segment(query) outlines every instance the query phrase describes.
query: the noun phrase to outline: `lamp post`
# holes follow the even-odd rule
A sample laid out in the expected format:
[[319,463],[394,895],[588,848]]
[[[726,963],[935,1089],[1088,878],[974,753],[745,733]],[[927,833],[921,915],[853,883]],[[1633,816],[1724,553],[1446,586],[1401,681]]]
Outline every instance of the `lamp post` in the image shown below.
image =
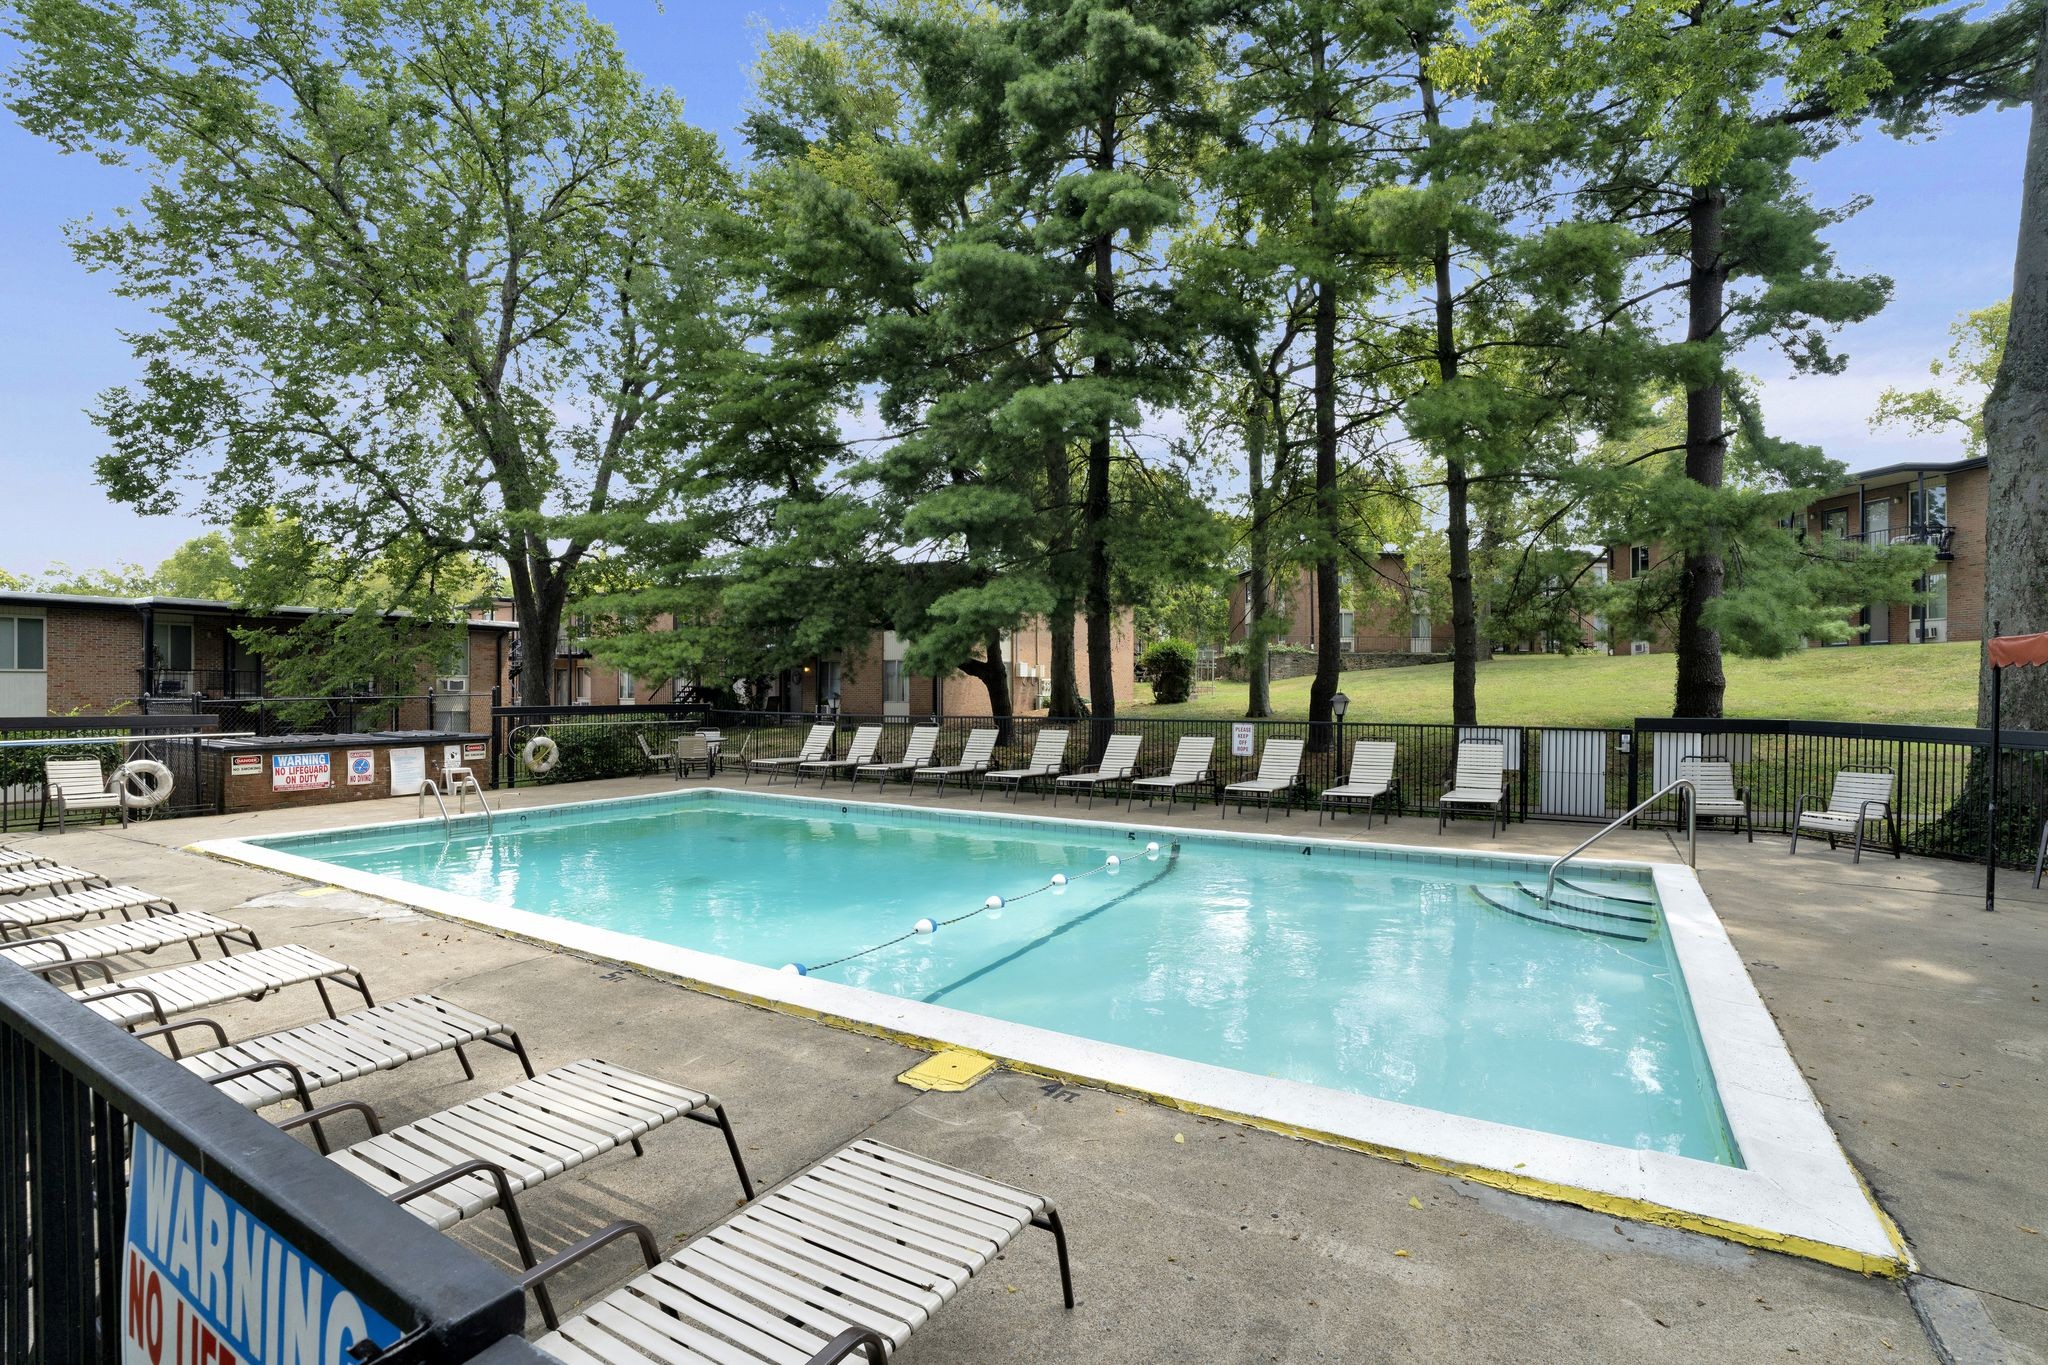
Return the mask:
[[1331,698],[1332,713],[1336,723],[1336,755],[1335,760],[1341,781],[1344,747],[1344,720],[1349,704],[1349,696],[1340,690]]

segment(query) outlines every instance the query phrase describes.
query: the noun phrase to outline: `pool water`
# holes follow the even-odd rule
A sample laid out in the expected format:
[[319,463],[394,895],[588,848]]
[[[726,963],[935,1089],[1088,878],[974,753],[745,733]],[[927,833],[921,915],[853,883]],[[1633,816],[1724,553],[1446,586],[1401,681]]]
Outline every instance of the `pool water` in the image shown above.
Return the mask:
[[[774,968],[801,962],[815,977],[1115,1044],[1573,1137],[1740,1166],[1669,940],[1651,908],[1621,936],[1533,921],[1482,900],[1535,907],[1514,883],[1542,884],[1542,864],[1508,859],[1442,858],[1342,846],[890,810],[820,801],[696,793],[499,815],[495,830],[445,838],[438,824],[259,840],[274,848],[419,885]],[[1576,883],[1653,901],[1649,876],[1603,869],[1573,874]]]

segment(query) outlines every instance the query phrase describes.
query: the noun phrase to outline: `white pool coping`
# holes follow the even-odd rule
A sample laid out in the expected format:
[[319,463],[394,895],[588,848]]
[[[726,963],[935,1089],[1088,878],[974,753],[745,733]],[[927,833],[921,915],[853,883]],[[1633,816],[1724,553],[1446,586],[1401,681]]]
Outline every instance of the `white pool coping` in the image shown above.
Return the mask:
[[[971,1049],[1022,1069],[1136,1094],[1165,1104],[1370,1152],[1501,1187],[1636,1219],[1678,1226],[1869,1273],[1897,1275],[1912,1269],[1910,1254],[1848,1160],[1691,868],[1679,865],[1578,858],[1578,865],[1651,873],[1725,1115],[1744,1165],[1740,1168],[1661,1152],[1625,1148],[1167,1056],[769,968],[347,868],[237,838],[192,844],[194,851],[352,890],[458,921],[649,970],[711,992],[917,1043]],[[1372,851],[1528,863],[1530,856],[1225,830],[1214,833],[1118,821],[1115,830]],[[812,803],[827,798],[707,786],[688,791]],[[1101,834],[1104,822],[1035,815],[1013,817],[1023,825],[1058,825]],[[938,817],[973,813],[864,800],[860,807]],[[427,823],[403,819],[299,832],[318,836]],[[523,807],[509,815],[649,799],[631,797]]]

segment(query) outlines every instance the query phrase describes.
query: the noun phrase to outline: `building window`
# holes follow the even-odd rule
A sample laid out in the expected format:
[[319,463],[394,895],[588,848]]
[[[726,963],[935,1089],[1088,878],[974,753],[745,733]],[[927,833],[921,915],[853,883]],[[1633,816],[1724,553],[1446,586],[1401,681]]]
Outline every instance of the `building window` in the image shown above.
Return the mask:
[[909,700],[909,679],[900,660],[883,660],[882,699],[885,703],[896,703],[907,704]]
[[1354,629],[1355,619],[1355,613],[1351,611],[1340,611],[1339,629],[1340,641],[1350,644],[1355,641]]
[[193,627],[190,623],[158,622],[153,625],[153,663],[156,668],[179,672],[190,672],[193,667]]
[[45,671],[45,621],[39,617],[0,617],[0,671]]
[[1847,535],[1848,512],[1846,508],[1837,508],[1822,513],[1822,529],[1825,536],[1836,539],[1845,539]]
[[1913,605],[1913,616],[1929,628],[1945,624],[1948,614],[1948,574],[1944,572],[1930,573],[1925,580],[1926,601]]
[[620,674],[620,699],[623,704],[634,704],[634,681],[630,672],[622,670]]
[[1910,495],[1911,521],[1915,529],[1924,530],[1946,526],[1946,482],[1931,482],[1923,489],[1915,488]]
[[1630,548],[1630,577],[1639,577],[1648,573],[1650,568],[1650,552],[1648,547],[1640,546]]

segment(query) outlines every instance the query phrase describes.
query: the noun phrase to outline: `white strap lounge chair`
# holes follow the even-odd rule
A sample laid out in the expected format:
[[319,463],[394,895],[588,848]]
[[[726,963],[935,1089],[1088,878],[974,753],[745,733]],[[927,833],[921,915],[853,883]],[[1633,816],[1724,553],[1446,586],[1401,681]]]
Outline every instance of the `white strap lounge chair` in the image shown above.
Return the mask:
[[2039,890],[2043,883],[2044,868],[2048,868],[2048,821],[2044,821],[2037,845],[2037,855],[2033,870],[2032,889]]
[[702,733],[692,733],[679,736],[674,740],[671,758],[674,772],[679,780],[695,770],[700,770],[707,779],[712,775],[715,762],[710,746],[710,742]]
[[984,800],[987,782],[1007,784],[1012,802],[1025,782],[1035,782],[1043,789],[1045,783],[1059,776],[1064,766],[1064,754],[1072,732],[1066,729],[1047,729],[1039,731],[1032,752],[1024,767],[992,771],[985,774],[981,786]]
[[1899,833],[1892,798],[1895,775],[1887,768],[1844,769],[1837,773],[1827,807],[1809,807],[1817,798],[1810,794],[1800,796],[1789,854],[1796,854],[1801,833],[1826,834],[1831,850],[1837,847],[1839,837],[1853,837],[1852,862],[1860,862],[1866,826],[1871,820],[1882,820],[1888,830],[1894,858],[1901,857]]
[[1214,735],[1187,735],[1179,740],[1170,770],[1167,774],[1137,778],[1130,783],[1127,798],[1127,811],[1137,794],[1145,794],[1149,803],[1161,791],[1168,795],[1170,812],[1176,802],[1178,790],[1184,786],[1199,786],[1213,781],[1212,762],[1215,740]]
[[1447,819],[1465,809],[1485,810],[1489,817],[1491,838],[1505,825],[1507,813],[1504,768],[1505,748],[1501,741],[1463,738],[1459,741],[1454,779],[1438,800],[1439,834],[1443,832]]
[[230,939],[252,950],[262,947],[255,933],[243,925],[197,911],[150,916],[140,920],[109,922],[42,937],[0,943],[0,956],[23,966],[99,960],[134,953],[151,953],[168,946],[190,946],[195,960],[202,957],[199,945],[205,938],[215,940],[223,957],[231,953]]
[[[1264,807],[1269,823],[1274,797],[1287,795],[1301,783],[1300,769],[1305,742],[1297,739],[1275,739],[1267,741],[1262,750],[1257,775],[1251,780],[1230,784],[1222,789],[1219,811],[1219,819],[1234,796],[1240,815],[1246,799],[1254,800]],[[1286,808],[1291,817],[1292,809],[1290,802]]]
[[0,871],[19,870],[40,866],[55,861],[43,856],[7,848],[0,848]]
[[1075,1305],[1065,1234],[1050,1200],[872,1141],[860,1140],[797,1174],[693,1238],[662,1260],[652,1231],[634,1222],[615,1223],[527,1272],[522,1283],[533,1288],[621,1236],[635,1237],[649,1270],[559,1325],[542,1305],[551,1331],[534,1343],[540,1351],[569,1365],[824,1364],[857,1358],[880,1365],[1028,1226],[1048,1230],[1054,1238],[1065,1304]]
[[996,728],[977,728],[970,731],[957,761],[951,764],[927,766],[912,771],[913,781],[935,781],[938,785],[938,794],[943,794],[944,787],[949,780],[957,779],[963,786],[970,780],[984,777],[991,764],[998,735]]
[[1091,809],[1095,793],[1101,788],[1131,781],[1136,774],[1136,762],[1142,741],[1139,734],[1115,733],[1108,737],[1100,762],[1095,769],[1060,776],[1053,781],[1054,804],[1057,805],[1059,792],[1064,788],[1087,791]]
[[[231,1043],[219,1022],[201,1017],[137,1030],[136,1038],[163,1037],[178,1065],[209,1082],[245,1108],[258,1109],[295,1097],[308,1110],[312,1092],[452,1050],[471,1080],[476,1074],[464,1048],[483,1042],[514,1054],[529,1079],[536,1074],[517,1034],[505,1026],[433,995],[420,995],[387,1002],[342,1016]],[[217,1045],[197,1053],[183,1054],[176,1041],[179,1034],[192,1029],[209,1030]]]
[[1680,760],[1676,777],[1693,783],[1694,814],[1701,819],[1726,818],[1735,821],[1735,830],[1747,832],[1749,843],[1754,841],[1752,805],[1748,789],[1735,787],[1731,762],[1726,760],[1690,757]]
[[823,782],[836,773],[844,772],[850,776],[860,767],[872,762],[880,741],[883,727],[879,725],[865,725],[857,728],[843,756],[835,759],[819,759],[802,763],[798,767],[799,781],[804,774],[816,773]]
[[1355,742],[1349,769],[1340,784],[1323,790],[1319,799],[1318,825],[1326,812],[1333,817],[1341,809],[1362,807],[1366,815],[1366,828],[1370,828],[1373,804],[1395,790],[1396,785],[1395,770],[1397,746],[1394,742],[1365,740]]
[[93,887],[52,896],[0,901],[0,942],[8,935],[50,924],[117,913],[126,921],[136,909],[151,914],[176,914],[176,905],[168,899],[132,886],[111,885]]
[[903,751],[896,760],[862,765],[855,769],[853,777],[856,786],[863,774],[875,775],[880,786],[885,788],[889,776],[899,774],[907,776],[933,763],[940,730],[937,725],[916,726],[906,740]]
[[29,966],[27,970],[43,975],[84,970],[100,977],[105,983],[67,992],[103,1018],[127,1028],[148,1021],[166,1024],[171,1016],[223,1004],[244,997],[254,1000],[293,985],[314,983],[330,1018],[336,1016],[327,987],[331,983],[359,992],[367,1006],[375,1004],[360,971],[297,944],[287,944],[118,979],[105,963],[96,961]]
[[797,754],[789,756],[747,759],[743,764],[743,780],[749,780],[755,771],[765,771],[772,782],[776,774],[782,772],[796,772],[801,764],[822,759],[830,749],[836,728],[831,722],[811,725]]
[[42,801],[39,809],[38,830],[45,826],[49,810],[54,805],[62,832],[72,812],[116,810],[124,827],[128,822],[128,810],[119,793],[111,788],[101,763],[92,759],[51,759],[44,762],[45,777]]
[[[311,1126],[318,1136],[321,1121],[344,1111],[356,1111],[370,1125],[372,1136],[328,1158],[438,1230],[444,1231],[483,1211],[498,1208],[506,1218],[525,1268],[536,1264],[514,1196],[623,1146],[643,1155],[642,1137],[671,1120],[688,1118],[721,1130],[747,1200],[756,1193],[722,1105],[711,1095],[664,1082],[600,1060],[587,1058],[391,1130],[382,1131],[373,1108],[359,1101],[339,1101],[283,1119],[277,1127]],[[556,1320],[545,1296],[537,1295],[551,1326]]]
[[95,873],[67,865],[50,863],[39,866],[0,872],[0,896],[11,896],[60,890],[71,891],[107,885],[107,879]]
[[644,732],[636,732],[634,738],[639,749],[649,766],[658,773],[672,769],[675,761],[675,755],[672,749],[666,746],[660,751],[651,746]]

